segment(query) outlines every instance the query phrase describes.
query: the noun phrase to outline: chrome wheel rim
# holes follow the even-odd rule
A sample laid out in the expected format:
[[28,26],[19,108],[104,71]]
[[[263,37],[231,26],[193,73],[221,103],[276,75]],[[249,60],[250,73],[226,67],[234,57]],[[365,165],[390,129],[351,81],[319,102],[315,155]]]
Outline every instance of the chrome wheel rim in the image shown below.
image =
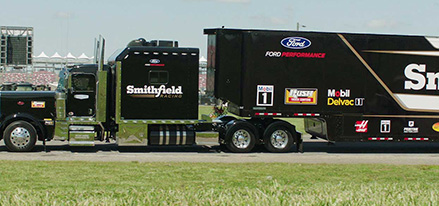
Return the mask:
[[243,129],[241,129],[236,131],[235,131],[233,135],[232,141],[235,146],[240,149],[244,149],[248,147],[250,144],[251,139],[250,134],[249,132]]
[[270,138],[270,141],[273,147],[279,149],[283,149],[287,146],[288,142],[288,135],[286,131],[284,130],[277,130],[273,132]]
[[20,148],[25,147],[30,141],[31,137],[30,133],[26,128],[22,127],[16,127],[11,133],[10,138],[13,145]]

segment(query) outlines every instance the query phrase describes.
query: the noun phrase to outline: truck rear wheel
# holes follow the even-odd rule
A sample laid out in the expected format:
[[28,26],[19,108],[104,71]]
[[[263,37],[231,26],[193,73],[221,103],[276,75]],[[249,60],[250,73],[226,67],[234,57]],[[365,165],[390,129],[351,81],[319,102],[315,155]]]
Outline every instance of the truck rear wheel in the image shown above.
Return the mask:
[[264,134],[264,145],[267,150],[271,152],[277,153],[288,152],[290,151],[292,147],[294,142],[294,138],[292,133],[296,131],[291,131],[287,127],[282,125],[282,123],[278,123],[276,122],[274,123],[268,127]]
[[15,121],[8,125],[4,131],[3,135],[5,144],[9,151],[21,152],[25,152],[30,151],[32,150],[36,143],[37,138],[37,134],[36,130],[33,125],[28,122],[24,121]]
[[241,153],[250,152],[254,147],[256,143],[256,138],[255,134],[252,129],[252,125],[248,123],[244,122],[239,122],[233,125],[232,125],[230,129],[226,132],[226,148],[232,152]]

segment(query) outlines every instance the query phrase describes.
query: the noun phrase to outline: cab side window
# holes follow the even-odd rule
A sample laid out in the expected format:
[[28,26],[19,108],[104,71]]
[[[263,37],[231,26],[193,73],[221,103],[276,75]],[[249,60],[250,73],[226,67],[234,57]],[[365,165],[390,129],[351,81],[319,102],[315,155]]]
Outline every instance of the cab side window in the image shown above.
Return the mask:
[[96,87],[96,85],[95,76],[91,74],[73,74],[72,77],[72,87],[74,90],[75,91],[94,91]]

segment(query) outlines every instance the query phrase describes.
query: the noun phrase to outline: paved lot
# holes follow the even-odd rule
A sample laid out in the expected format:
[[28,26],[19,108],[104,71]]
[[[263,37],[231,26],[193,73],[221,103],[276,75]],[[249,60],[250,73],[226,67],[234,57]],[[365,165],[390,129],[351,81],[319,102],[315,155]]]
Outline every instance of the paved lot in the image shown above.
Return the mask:
[[297,153],[295,150],[290,153],[280,154],[275,154],[266,152],[263,147],[257,148],[255,152],[244,154],[237,154],[222,151],[216,142],[216,139],[199,139],[199,143],[205,146],[171,147],[119,147],[115,144],[98,144],[94,147],[88,148],[69,147],[66,142],[50,142],[47,147],[47,153],[41,144],[37,145],[34,152],[26,153],[14,153],[8,152],[2,141],[0,145],[0,160],[35,160],[58,161],[118,161],[159,162],[218,162],[233,163],[258,162],[312,163],[341,164],[353,164],[357,163],[364,164],[368,163],[379,164],[435,165],[439,165],[439,143],[395,143],[385,142],[363,143],[338,143],[334,145],[328,145],[326,142],[317,140],[306,140],[304,144],[305,153]]

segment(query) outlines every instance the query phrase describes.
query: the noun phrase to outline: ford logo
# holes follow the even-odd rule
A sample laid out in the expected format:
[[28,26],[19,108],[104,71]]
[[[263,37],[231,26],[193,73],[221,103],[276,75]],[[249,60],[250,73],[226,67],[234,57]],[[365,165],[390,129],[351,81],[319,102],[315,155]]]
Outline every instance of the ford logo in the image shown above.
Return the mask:
[[151,59],[149,62],[153,64],[157,64],[161,62],[160,61],[159,59]]
[[311,45],[311,41],[305,38],[301,37],[289,37],[282,39],[281,43],[282,45],[283,46],[290,49],[303,49],[307,48]]

